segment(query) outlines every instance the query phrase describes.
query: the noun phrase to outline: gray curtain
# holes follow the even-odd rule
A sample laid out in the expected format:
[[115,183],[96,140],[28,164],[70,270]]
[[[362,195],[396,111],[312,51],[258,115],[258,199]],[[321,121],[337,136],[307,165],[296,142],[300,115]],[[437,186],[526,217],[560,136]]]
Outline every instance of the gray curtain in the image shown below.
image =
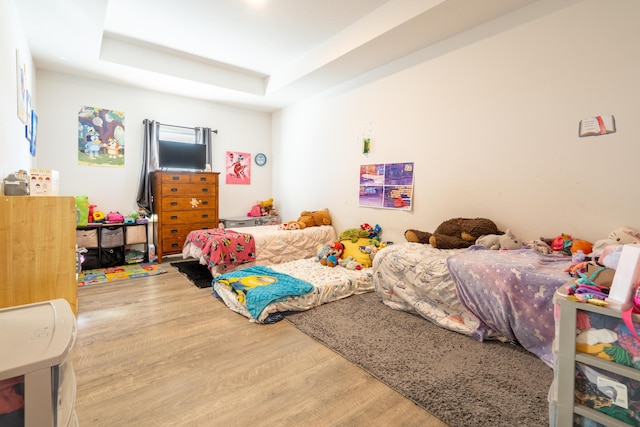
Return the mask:
[[151,173],[159,169],[157,156],[158,150],[158,128],[159,124],[153,120],[145,119],[143,122],[144,129],[143,144],[143,154],[137,199],[137,203],[139,207],[146,210],[149,215],[153,212],[152,199]]
[[206,153],[207,159],[206,163],[212,167],[212,132],[218,133],[216,131],[212,131],[211,128],[204,128],[196,128],[197,142],[200,143],[205,144],[207,148]]

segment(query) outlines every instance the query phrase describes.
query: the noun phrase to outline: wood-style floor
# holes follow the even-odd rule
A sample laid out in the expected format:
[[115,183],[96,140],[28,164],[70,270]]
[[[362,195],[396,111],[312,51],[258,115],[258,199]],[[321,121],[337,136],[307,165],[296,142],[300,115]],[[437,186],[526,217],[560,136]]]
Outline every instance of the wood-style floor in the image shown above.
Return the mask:
[[399,426],[447,427],[443,423],[381,382],[289,324],[286,320],[270,325],[255,324],[228,309],[223,303],[212,296],[211,289],[198,289],[169,264],[170,258],[162,264],[167,273],[152,277],[79,288],[78,333],[72,357],[77,382],[76,413],[81,427],[236,426]]

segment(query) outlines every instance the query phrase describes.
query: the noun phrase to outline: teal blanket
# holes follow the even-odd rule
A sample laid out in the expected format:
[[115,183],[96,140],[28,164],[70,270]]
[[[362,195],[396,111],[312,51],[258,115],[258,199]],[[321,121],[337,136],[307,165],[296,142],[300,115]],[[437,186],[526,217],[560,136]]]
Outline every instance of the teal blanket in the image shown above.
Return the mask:
[[292,296],[297,296],[306,294],[312,291],[314,287],[311,283],[301,280],[289,275],[277,272],[269,267],[259,266],[251,267],[223,274],[214,278],[214,282],[222,284],[230,288],[236,295],[239,302],[244,304],[252,316],[257,319],[266,306],[274,302],[282,300]]

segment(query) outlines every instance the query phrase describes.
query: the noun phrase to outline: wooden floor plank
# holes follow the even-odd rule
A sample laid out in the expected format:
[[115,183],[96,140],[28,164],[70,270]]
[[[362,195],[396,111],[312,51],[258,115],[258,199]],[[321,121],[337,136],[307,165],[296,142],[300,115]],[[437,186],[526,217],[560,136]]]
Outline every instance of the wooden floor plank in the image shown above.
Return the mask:
[[370,375],[284,321],[269,325],[255,324],[229,309],[211,295],[211,289],[197,289],[167,261],[161,266],[168,272],[157,276],[79,288],[78,333],[72,357],[77,383],[76,410],[80,425],[96,427],[129,426],[270,426],[274,425],[337,426],[402,426],[447,427],[442,422]]

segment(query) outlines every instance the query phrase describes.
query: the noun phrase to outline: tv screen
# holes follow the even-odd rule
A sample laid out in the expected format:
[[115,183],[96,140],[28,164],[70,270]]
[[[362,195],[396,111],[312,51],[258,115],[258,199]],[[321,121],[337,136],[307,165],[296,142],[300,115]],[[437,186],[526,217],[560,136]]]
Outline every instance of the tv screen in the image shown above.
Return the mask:
[[159,140],[158,155],[159,169],[176,169],[199,170],[205,170],[207,161],[206,160],[207,151],[205,144],[199,144]]

